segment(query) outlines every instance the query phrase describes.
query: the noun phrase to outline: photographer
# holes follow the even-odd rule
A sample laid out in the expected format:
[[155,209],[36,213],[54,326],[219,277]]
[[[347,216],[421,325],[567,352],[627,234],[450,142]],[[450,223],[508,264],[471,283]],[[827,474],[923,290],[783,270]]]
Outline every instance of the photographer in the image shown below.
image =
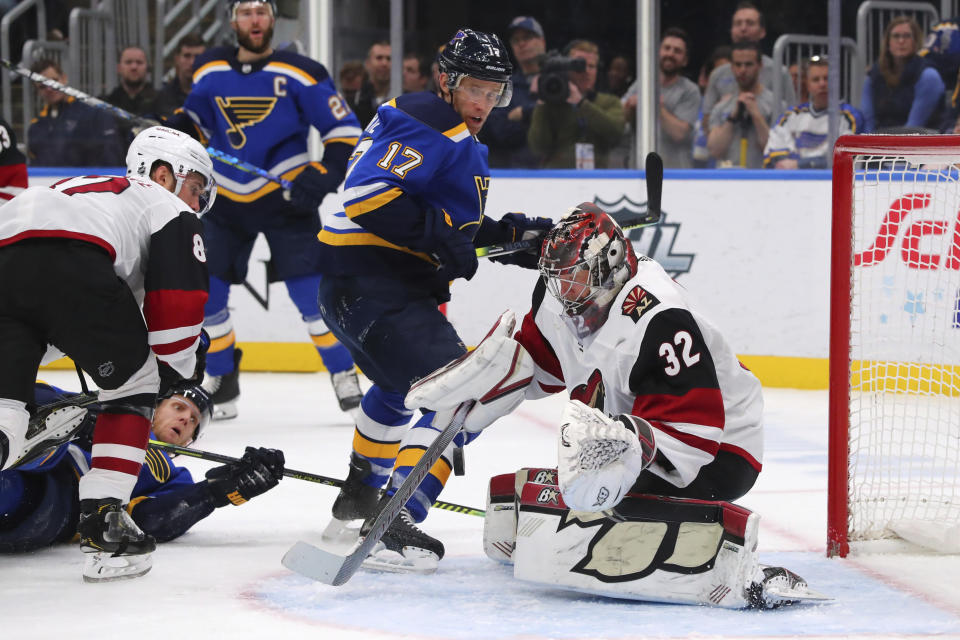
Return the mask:
[[774,97],[771,91],[759,83],[761,56],[758,46],[751,42],[741,42],[733,45],[731,66],[737,83],[737,90],[725,97],[715,106],[710,114],[710,129],[707,145],[710,154],[718,159],[720,167],[761,168],[763,159],[763,152],[769,136],[770,126],[774,113]]
[[619,99],[614,94],[595,92],[599,56],[597,44],[586,40],[575,40],[564,50],[569,59],[551,53],[543,62],[540,74],[531,85],[531,91],[538,94],[538,103],[533,112],[528,137],[529,148],[543,157],[542,168],[606,168],[608,152],[618,144],[624,129],[624,112]]
[[513,92],[511,100],[506,109],[495,109],[491,112],[485,125],[478,137],[489,149],[489,166],[496,168],[537,168],[540,159],[527,147],[527,135],[533,110],[537,103],[536,96],[531,94],[531,83],[536,79],[546,49],[544,32],[540,24],[535,18],[527,16],[516,16],[509,25],[507,33],[510,46],[518,67],[511,77]]

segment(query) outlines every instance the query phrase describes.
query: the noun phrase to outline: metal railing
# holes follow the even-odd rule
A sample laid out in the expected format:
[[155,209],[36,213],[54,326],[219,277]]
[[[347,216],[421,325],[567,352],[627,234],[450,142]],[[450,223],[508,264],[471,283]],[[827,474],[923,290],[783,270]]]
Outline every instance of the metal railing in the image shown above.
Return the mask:
[[[31,9],[36,9],[36,17],[38,37],[45,37],[47,29],[46,24],[46,13],[44,0],[22,0],[19,4],[4,14],[0,22],[0,57],[7,60],[11,60],[10,41],[11,27]],[[14,119],[13,110],[11,72],[2,72],[0,76],[2,80],[0,91],[2,95],[2,112],[4,120],[12,125]]]
[[[210,22],[200,34],[204,42],[217,43],[229,27],[221,0],[178,0],[170,6],[167,0],[157,0],[154,39],[154,58],[155,62],[154,87],[161,87],[163,75],[161,71],[163,62],[176,48],[181,38],[190,33],[198,30],[206,22]],[[170,33],[182,15],[190,17],[174,33]]]
[[[773,48],[773,60],[784,69],[788,69],[793,64],[798,64],[798,71],[794,80],[794,90],[799,102],[803,87],[803,66],[814,55],[827,56],[829,39],[827,36],[799,34],[784,34],[777,39]],[[841,45],[840,76],[841,80],[840,91],[841,98],[853,105],[859,105],[861,96],[864,73],[863,63],[859,56],[857,44],[852,38],[842,38]],[[773,89],[775,100],[786,103],[786,89],[782,73],[774,74]]]
[[71,86],[95,96],[110,92],[116,87],[117,81],[115,69],[117,47],[113,16],[105,10],[76,8],[71,11],[69,18],[70,41],[69,46],[69,76]]
[[[856,22],[856,41],[860,57],[865,69],[870,67],[878,58],[883,44],[883,35],[887,24],[896,16],[905,15],[912,17],[917,21],[923,33],[928,33],[932,26],[939,22],[939,13],[937,8],[929,3],[916,3],[891,0],[866,0],[858,7]],[[923,46],[921,41],[917,46]]]

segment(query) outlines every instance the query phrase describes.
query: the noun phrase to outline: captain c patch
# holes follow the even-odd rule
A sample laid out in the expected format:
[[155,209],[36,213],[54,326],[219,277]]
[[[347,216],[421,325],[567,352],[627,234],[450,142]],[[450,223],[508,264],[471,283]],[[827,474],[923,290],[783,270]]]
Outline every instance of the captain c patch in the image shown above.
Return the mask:
[[621,310],[624,315],[630,317],[635,323],[639,321],[642,315],[654,307],[660,302],[654,295],[637,285],[627,294],[622,304]]

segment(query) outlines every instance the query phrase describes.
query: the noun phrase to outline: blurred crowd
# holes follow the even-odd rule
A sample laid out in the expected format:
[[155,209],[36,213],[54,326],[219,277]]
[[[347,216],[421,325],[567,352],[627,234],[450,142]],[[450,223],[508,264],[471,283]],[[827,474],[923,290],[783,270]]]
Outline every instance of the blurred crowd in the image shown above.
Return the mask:
[[[715,47],[699,70],[688,69],[692,44],[685,29],[670,25],[662,31],[658,54],[657,148],[667,168],[760,168],[787,169],[827,167],[828,145],[828,59],[817,55],[784,69],[764,52],[765,20],[756,4],[743,0],[730,16],[728,45]],[[635,147],[638,94],[633,54],[605,50],[601,44],[581,38],[556,49],[548,49],[548,35],[535,16],[516,16],[500,33],[514,55],[513,96],[508,107],[495,109],[478,138],[488,146],[491,168],[626,168],[638,166]],[[860,104],[839,103],[840,134],[881,132],[950,133],[960,131],[960,108],[955,90],[960,62],[960,37],[956,18],[936,25],[925,35],[913,17],[900,16],[887,23],[878,60],[865,71]],[[122,164],[123,152],[131,135],[130,126],[55,90],[37,84],[40,108],[28,131],[27,160],[34,166],[114,166]],[[347,60],[335,73],[336,86],[363,125],[371,120],[380,104],[401,92],[436,91],[437,51],[405,53],[401,88],[391,87],[391,45],[387,40],[370,43],[365,60]],[[169,82],[158,92],[151,83],[149,54],[136,46],[122,49],[117,60],[118,87],[103,99],[137,115],[168,116],[182,105],[191,88],[193,60],[206,49],[198,35],[188,35],[176,46]],[[63,83],[70,81],[55,60],[36,60],[31,70]],[[777,74],[783,89],[778,96],[773,91]]]

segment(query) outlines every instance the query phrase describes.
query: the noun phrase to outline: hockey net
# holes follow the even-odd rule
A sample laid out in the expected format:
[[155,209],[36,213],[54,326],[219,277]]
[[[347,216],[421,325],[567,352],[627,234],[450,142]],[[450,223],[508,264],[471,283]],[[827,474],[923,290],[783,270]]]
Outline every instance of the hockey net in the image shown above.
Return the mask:
[[828,515],[828,555],[844,556],[851,551],[904,550],[881,541],[903,539],[943,552],[960,553],[960,169],[960,147],[955,136],[844,136],[838,140],[834,155],[832,249],[830,366],[830,421]]

